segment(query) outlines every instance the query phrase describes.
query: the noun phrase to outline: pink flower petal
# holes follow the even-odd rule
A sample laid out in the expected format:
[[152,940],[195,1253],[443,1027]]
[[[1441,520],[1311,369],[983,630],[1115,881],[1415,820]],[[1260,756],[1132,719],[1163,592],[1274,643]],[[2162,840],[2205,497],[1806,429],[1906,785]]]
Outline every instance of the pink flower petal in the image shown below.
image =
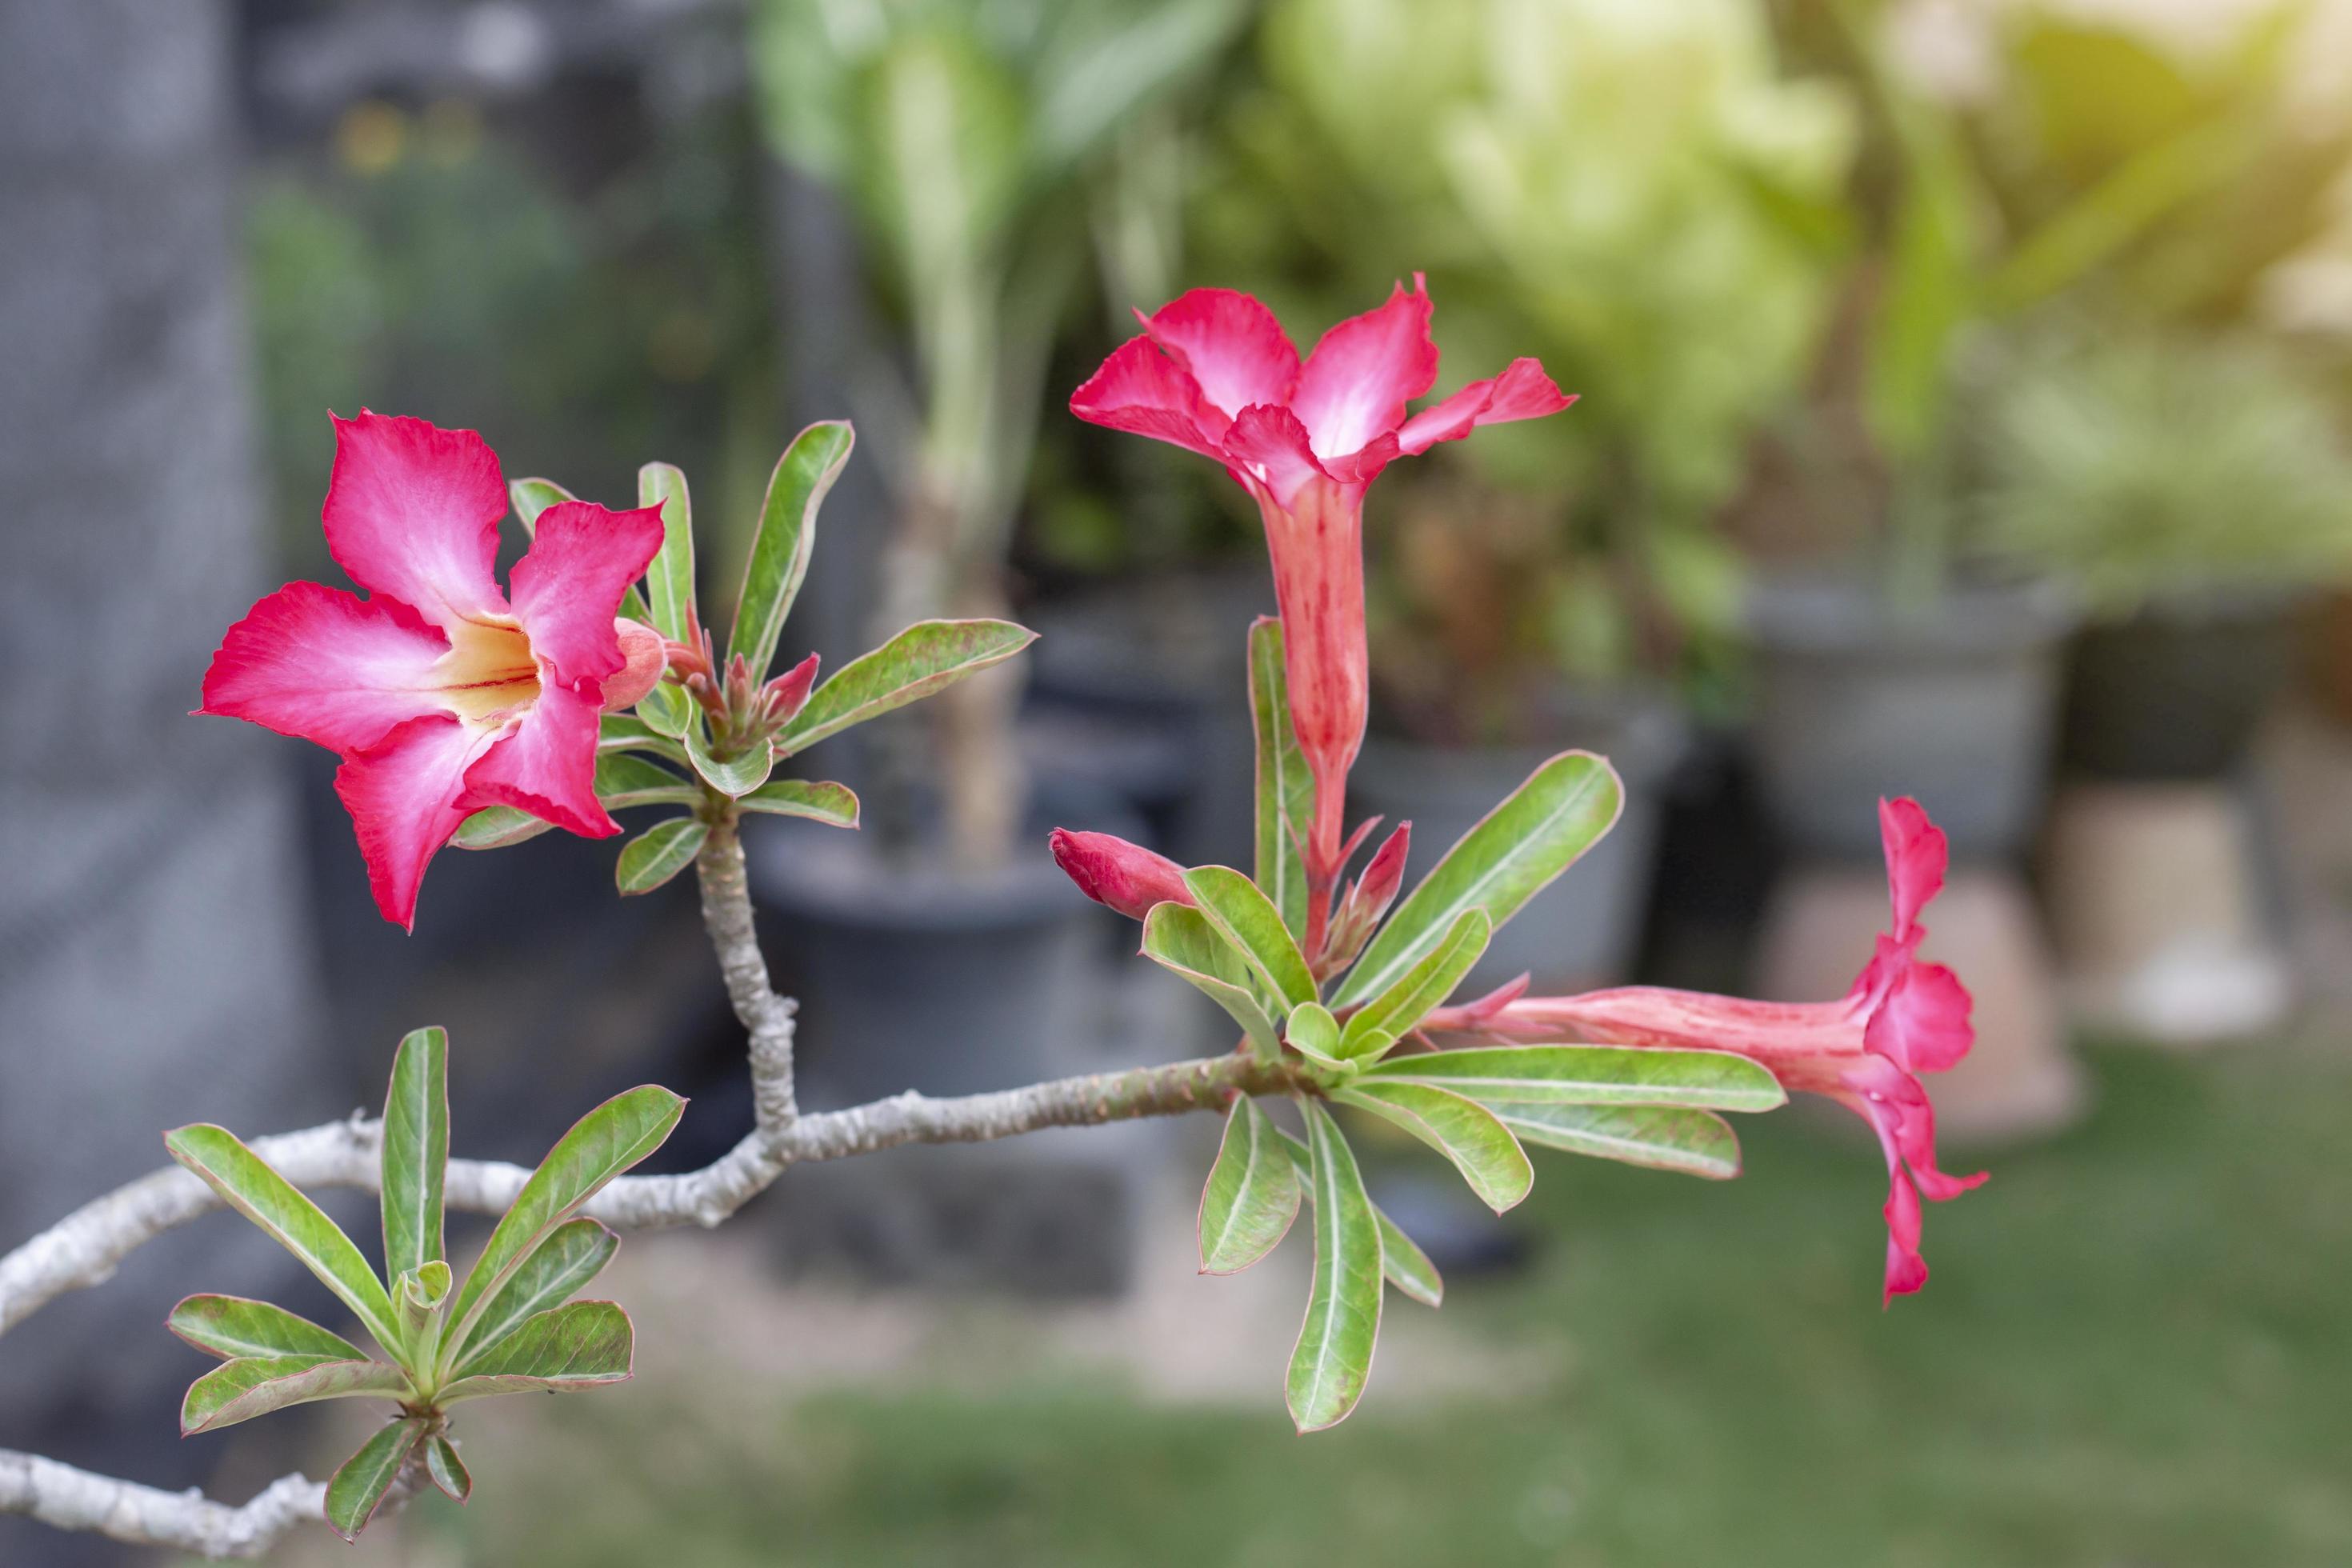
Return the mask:
[[509,505],[497,458],[477,432],[443,429],[419,419],[381,416],[364,409],[355,420],[334,419],[338,451],[322,514],[327,542],[336,560],[358,586],[436,626],[504,615],[508,605],[494,575],[499,522]]
[[1223,413],[1207,403],[1197,382],[1147,335],[1129,339],[1108,357],[1096,374],[1072,395],[1070,409],[1076,416],[1094,424],[1156,438],[1223,460],[1219,442],[1228,422]]
[[335,790],[352,816],[378,909],[387,920],[412,931],[418,890],[427,862],[470,813],[457,803],[466,790],[466,772],[492,744],[496,737],[444,715],[410,720],[389,732],[376,747],[347,756],[336,777]]
[[1252,405],[1287,405],[1300,369],[1299,354],[1270,310],[1254,297],[1230,289],[1201,288],[1188,291],[1147,318],[1137,312],[1150,336],[1192,378],[1204,400],[1229,419]]
[[1947,838],[1915,799],[1904,797],[1879,802],[1879,815],[1888,875],[1895,940],[1907,943],[1914,940],[1919,914],[1942,889],[1948,860]]
[[397,724],[446,710],[434,692],[435,667],[449,648],[446,637],[398,616],[387,603],[311,583],[294,583],[265,597],[228,630],[205,678],[202,713],[238,718],[347,753],[377,744]]
[[621,831],[594,795],[594,766],[601,713],[595,696],[549,683],[526,714],[473,764],[465,776],[465,792],[460,804],[468,811],[495,804],[512,806],[585,837],[605,837]]
[[1545,416],[1564,410],[1576,400],[1572,395],[1563,395],[1535,358],[1515,359],[1500,376],[1476,381],[1407,419],[1397,434],[1402,452],[1416,456],[1435,443],[1464,438],[1476,426]]
[[1323,458],[1353,456],[1379,437],[1395,432],[1404,422],[1408,402],[1425,394],[1435,381],[1439,354],[1428,331],[1432,305],[1419,273],[1409,295],[1400,284],[1381,307],[1336,325],[1324,334],[1301,370],[1289,405],[1309,434],[1313,453]]
[[1306,428],[1288,409],[1272,405],[1254,405],[1240,412],[1226,434],[1223,457],[1232,466],[1261,482],[1270,491],[1276,505],[1286,509],[1305,485],[1318,479],[1328,481],[1332,479],[1309,447]]
[[622,670],[625,660],[614,623],[621,597],[661,547],[664,533],[659,507],[614,512],[590,502],[566,501],[547,508],[539,517],[531,547],[512,570],[513,613],[529,637],[533,657],[563,686],[597,682]]
[[1891,1168],[1889,1195],[1882,1210],[1888,1232],[1882,1305],[1889,1305],[1895,1295],[1915,1293],[1925,1286],[1929,1270],[1919,1250],[1922,1229],[1922,1211],[1918,1194],[1899,1165]]
[[1963,1058],[1973,1045],[1970,994],[1954,973],[1944,965],[1911,963],[1870,1017],[1864,1036],[1867,1047],[1912,1073],[1947,1070]]

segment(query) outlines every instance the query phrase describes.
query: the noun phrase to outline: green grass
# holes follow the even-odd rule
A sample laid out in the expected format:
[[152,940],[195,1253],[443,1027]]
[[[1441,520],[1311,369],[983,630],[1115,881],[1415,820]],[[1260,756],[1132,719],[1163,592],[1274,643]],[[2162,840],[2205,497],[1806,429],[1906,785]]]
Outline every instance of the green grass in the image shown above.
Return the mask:
[[1928,1214],[1929,1288],[1883,1314],[1876,1304],[1881,1178],[1874,1153],[1782,1117],[1748,1125],[1748,1175],[1723,1187],[1553,1156],[1524,1215],[1547,1239],[1525,1278],[1461,1281],[1444,1312],[1458,1331],[1561,1349],[1528,1393],[1498,1402],[1384,1401],[1378,1373],[1363,1411],[1332,1434],[1292,1437],[1272,1385],[1260,1410],[1164,1409],[1081,1386],[953,1396],[884,1391],[777,1408],[765,1433],[703,1432],[650,1388],[565,1409],[560,1450],[593,1458],[591,1478],[511,1454],[476,1468],[485,1491],[461,1527],[475,1561],[578,1564],[1013,1565],[1283,1563],[1545,1565],[2282,1565],[2352,1563],[2352,1053],[2336,1045],[2250,1047],[2193,1062],[2126,1050],[2097,1054],[2097,1113],[2059,1142],[1994,1157],[1989,1186]]

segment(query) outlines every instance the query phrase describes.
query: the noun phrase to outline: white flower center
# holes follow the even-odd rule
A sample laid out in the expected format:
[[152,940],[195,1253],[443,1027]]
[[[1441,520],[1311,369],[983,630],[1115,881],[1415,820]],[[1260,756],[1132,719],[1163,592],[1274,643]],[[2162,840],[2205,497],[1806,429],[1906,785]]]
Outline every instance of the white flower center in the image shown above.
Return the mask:
[[539,669],[528,637],[517,622],[504,616],[489,619],[459,621],[446,629],[452,646],[435,667],[443,702],[463,721],[478,728],[493,729],[530,707],[541,692]]

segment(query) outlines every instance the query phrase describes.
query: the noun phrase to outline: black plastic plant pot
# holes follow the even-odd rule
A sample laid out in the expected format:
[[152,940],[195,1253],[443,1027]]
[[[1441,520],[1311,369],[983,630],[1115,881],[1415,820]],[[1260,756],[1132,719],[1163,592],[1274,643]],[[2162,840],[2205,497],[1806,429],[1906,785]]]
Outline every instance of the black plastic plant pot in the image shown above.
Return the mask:
[[1883,796],[1914,795],[1931,811],[1958,856],[1994,858],[2020,854],[2038,826],[2047,799],[2063,641],[2076,621],[2071,597],[2050,583],[1955,585],[1931,605],[1898,608],[1874,586],[1852,579],[1785,577],[1759,583],[1748,603],[1748,627],[1756,652],[1759,703],[1754,742],[1769,808],[1782,839],[1801,853],[1867,859],[1880,854],[1875,803]]
[[1413,835],[1404,885],[1413,887],[1455,841],[1510,794],[1546,759],[1565,749],[1579,748],[1607,756],[1625,785],[1623,812],[1609,834],[1495,935],[1465,989],[1499,984],[1524,972],[1532,975],[1538,989],[1603,984],[1623,978],[1637,953],[1654,882],[1664,785],[1687,748],[1687,733],[1675,709],[1660,698],[1631,689],[1570,692],[1551,705],[1557,740],[1545,744],[1469,747],[1432,745],[1376,734],[1368,739],[1349,781],[1350,820],[1381,814],[1390,825],[1411,819]]
[[2153,602],[2127,620],[2087,627],[2075,642],[2068,673],[2061,755],[2069,767],[2101,778],[2142,781],[2209,781],[2226,776],[2242,763],[2259,722],[2292,674],[2308,590],[2263,586],[2174,595]]

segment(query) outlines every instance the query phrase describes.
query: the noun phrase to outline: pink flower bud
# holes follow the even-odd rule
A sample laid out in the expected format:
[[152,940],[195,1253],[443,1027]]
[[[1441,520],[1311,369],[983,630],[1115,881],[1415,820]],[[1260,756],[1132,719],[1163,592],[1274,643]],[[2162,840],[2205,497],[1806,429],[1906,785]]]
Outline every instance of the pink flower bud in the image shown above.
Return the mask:
[[805,705],[815,682],[819,668],[819,656],[812,652],[798,665],[766,684],[765,706],[772,721],[782,725],[795,717]]
[[615,711],[633,707],[660,681],[668,657],[666,640],[653,628],[625,617],[616,617],[614,624],[625,663],[622,668],[602,681],[602,707],[604,711]]
[[1384,915],[1400,889],[1410,846],[1411,822],[1402,821],[1382,844],[1358,879],[1350,900],[1365,911],[1365,917],[1375,926]]
[[1183,879],[1182,868],[1164,857],[1111,835],[1055,828],[1049,838],[1055,860],[1088,898],[1139,921],[1158,903],[1171,901],[1191,905],[1194,900]]

